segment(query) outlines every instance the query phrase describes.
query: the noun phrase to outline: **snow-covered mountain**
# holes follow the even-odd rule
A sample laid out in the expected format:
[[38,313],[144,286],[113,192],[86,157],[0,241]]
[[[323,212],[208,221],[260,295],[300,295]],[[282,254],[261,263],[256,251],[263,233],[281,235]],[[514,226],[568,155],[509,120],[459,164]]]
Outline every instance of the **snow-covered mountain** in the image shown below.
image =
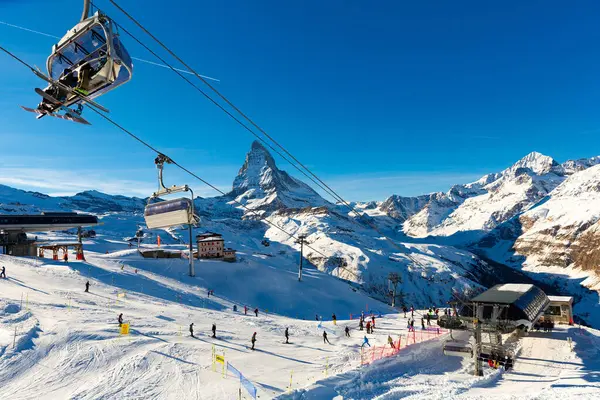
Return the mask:
[[392,196],[379,205],[379,210],[402,223],[403,232],[412,237],[423,238],[429,236],[452,237],[451,243],[467,243],[476,241],[500,224],[532,206],[558,186],[569,176],[599,163],[599,156],[588,159],[572,160],[560,164],[550,157],[533,151],[502,172],[489,174],[472,183],[454,186],[447,192],[442,192],[416,197],[406,197]]
[[[567,162],[561,165],[551,158],[538,153],[531,153],[503,171],[486,175],[474,183],[453,186],[447,193],[436,193],[415,197],[392,196],[383,202],[357,203],[352,205],[367,215],[362,219],[342,205],[328,202],[306,184],[278,168],[271,154],[258,142],[254,142],[238,174],[234,179],[231,192],[223,196],[196,199],[196,211],[201,217],[201,230],[219,231],[229,238],[228,246],[242,248],[275,257],[296,259],[300,247],[291,235],[307,234],[308,242],[303,256],[318,268],[340,278],[360,284],[373,295],[382,299],[388,295],[387,275],[391,272],[399,273],[403,280],[401,297],[407,302],[423,305],[447,301],[453,292],[473,291],[502,279],[527,279],[501,264],[491,265],[465,248],[461,249],[447,245],[472,243],[498,227],[505,229],[507,223],[545,198],[559,185],[596,168],[590,167],[600,162],[600,157]],[[142,211],[147,200],[88,191],[65,197],[57,197],[0,186],[0,213],[23,212],[37,212],[47,210],[75,210],[97,213],[104,221],[98,232],[121,239],[133,236],[139,224],[143,224]],[[239,206],[236,201],[263,215],[272,225],[257,221],[255,214]],[[176,241],[186,241],[188,235],[173,230],[168,234]],[[265,236],[274,244],[269,248],[263,247],[261,243]],[[493,259],[503,262],[496,245]],[[431,241],[413,239],[409,236],[431,237]],[[388,241],[377,230],[392,238]]]
[[583,285],[596,290],[600,289],[600,165],[596,165],[571,175],[545,198],[525,212],[518,214],[493,230],[476,246],[492,257],[501,262],[531,271],[552,274],[558,273],[580,278]]
[[272,211],[284,208],[293,208],[316,207],[326,205],[326,201],[316,192],[312,188],[301,181],[292,177],[288,173],[277,168],[275,161],[265,147],[257,141],[253,141],[251,149],[247,154],[245,161],[234,181],[232,190],[228,195],[253,210]]

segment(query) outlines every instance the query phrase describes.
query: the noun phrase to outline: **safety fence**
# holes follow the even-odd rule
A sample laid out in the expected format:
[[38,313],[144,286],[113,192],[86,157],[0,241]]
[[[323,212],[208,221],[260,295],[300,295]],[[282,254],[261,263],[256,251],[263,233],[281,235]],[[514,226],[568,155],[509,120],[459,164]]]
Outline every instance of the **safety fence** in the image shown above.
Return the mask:
[[409,332],[406,336],[400,335],[397,340],[390,344],[370,347],[365,349],[363,344],[361,351],[361,365],[367,365],[377,360],[393,356],[397,354],[402,350],[413,344],[422,342],[437,338],[447,333],[448,331],[444,329],[436,327],[431,327],[425,330],[417,330]]
[[238,392],[238,398],[242,400],[242,388],[244,388],[251,398],[256,399],[257,397],[257,390],[255,386],[245,377],[244,377],[242,373],[234,367],[227,361],[227,372],[232,374],[235,377],[239,379],[240,386]]

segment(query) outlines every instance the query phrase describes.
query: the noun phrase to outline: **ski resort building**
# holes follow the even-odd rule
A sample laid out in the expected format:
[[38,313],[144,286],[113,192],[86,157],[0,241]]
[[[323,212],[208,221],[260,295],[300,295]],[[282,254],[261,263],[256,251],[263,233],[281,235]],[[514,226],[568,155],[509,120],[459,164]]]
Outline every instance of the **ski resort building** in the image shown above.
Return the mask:
[[556,323],[565,324],[573,324],[573,297],[569,296],[548,296],[550,303],[544,314],[544,318],[549,319]]
[[[39,232],[56,231],[73,228],[79,228],[85,226],[93,226],[98,225],[98,218],[92,215],[64,212],[44,212],[38,215],[0,215],[0,249],[2,253],[15,256],[34,256],[39,255],[38,250],[38,243],[33,239],[27,238],[27,232]],[[83,259],[83,252],[80,239],[77,244],[68,246],[75,247],[78,255],[78,259]]]
[[498,325],[501,329],[506,330],[520,326],[531,328],[544,313],[550,304],[549,298],[542,290],[535,286],[530,284],[499,284],[471,299],[474,309],[478,310],[476,317],[484,324],[491,324]]
[[198,253],[198,258],[220,258],[224,257],[224,240],[221,234],[211,232],[207,232],[196,236],[197,241]]

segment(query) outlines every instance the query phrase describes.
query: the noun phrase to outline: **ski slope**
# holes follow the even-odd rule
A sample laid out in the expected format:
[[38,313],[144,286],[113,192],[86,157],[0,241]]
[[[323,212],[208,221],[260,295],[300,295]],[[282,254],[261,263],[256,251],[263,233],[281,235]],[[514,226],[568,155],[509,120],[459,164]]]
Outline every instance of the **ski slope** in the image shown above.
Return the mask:
[[[332,399],[338,396],[344,399],[375,399],[380,400],[405,399],[598,399],[600,395],[600,330],[560,326],[553,333],[532,332],[520,340],[520,352],[512,371],[493,370],[484,365],[484,377],[473,376],[473,360],[443,356],[440,341],[430,341],[409,347],[394,358],[382,360],[361,369],[353,370],[321,381],[306,388],[281,396],[281,399],[310,400]],[[573,341],[573,351],[567,340],[569,336]]]
[[[485,377],[473,377],[471,362],[462,359],[442,356],[441,349],[443,338],[409,346],[396,356],[360,368],[360,347],[364,332],[357,331],[358,321],[349,319],[367,308],[386,314],[392,310],[345,283],[315,269],[306,269],[302,283],[298,282],[295,267],[263,254],[241,252],[238,264],[210,261],[196,263],[196,278],[187,277],[187,261],[178,259],[143,259],[123,241],[99,238],[88,241],[87,261],[66,263],[45,259],[0,257],[0,264],[7,268],[8,279],[0,281],[0,399],[236,399],[240,382],[229,374],[223,378],[219,363],[214,369],[211,356],[213,348],[255,385],[260,399],[330,399],[340,395],[345,399],[450,398],[545,398],[552,397],[594,399],[600,392],[600,332],[590,329],[559,329],[552,334],[533,333],[522,340],[521,355],[512,373],[503,373],[486,368]],[[378,320],[378,327],[369,338],[372,345],[385,345],[388,336],[407,336],[406,321],[401,315],[387,314]],[[121,312],[131,327],[131,335],[119,335],[117,317]],[[256,351],[249,350],[252,332],[257,332]],[[285,344],[283,334],[286,327],[290,330],[291,344]],[[217,339],[209,337],[212,323],[217,324]],[[323,328],[328,329],[330,344],[323,344]],[[197,338],[190,337],[188,327],[193,321]],[[350,339],[343,335],[346,324],[352,329]],[[575,341],[572,353],[566,340],[568,335]],[[90,294],[83,291],[86,280],[91,282]],[[337,313],[338,325],[331,323],[331,313]],[[315,315],[324,316],[321,329]],[[243,305],[249,305],[248,315],[244,315]],[[259,307],[259,317],[251,312]],[[215,295],[208,297],[208,290],[214,290]]]
[[[344,324],[357,322],[322,323],[330,332],[331,345],[324,345],[314,314],[323,315],[327,321],[334,312],[340,320],[348,320],[350,313],[358,313],[367,306],[382,312],[391,311],[386,306],[353,289],[347,284],[317,270],[306,269],[302,283],[298,283],[295,271],[272,265],[268,259],[241,254],[247,261],[233,264],[216,261],[196,263],[197,278],[187,277],[187,261],[178,259],[158,260],[141,258],[125,244],[112,241],[109,245],[124,248],[107,254],[87,252],[87,262],[69,262],[0,256],[0,265],[7,267],[8,279],[0,281],[0,399],[113,399],[118,398],[193,399],[219,399],[235,397],[239,384],[233,377],[222,378],[219,370],[213,371],[211,357],[213,347],[256,385],[261,398],[271,398],[287,391],[292,373],[294,386],[303,386],[322,378],[327,367],[328,374],[355,368],[360,361],[359,352],[362,337],[344,338]],[[121,312],[132,327],[130,336],[119,336],[116,316]],[[385,343],[388,334],[383,332],[370,338],[375,343]],[[292,344],[284,344],[283,332],[287,326],[290,330]],[[257,332],[256,352],[249,350],[252,332]],[[217,324],[217,339],[209,338],[212,322]],[[188,327],[191,322],[195,323],[196,338],[189,337]],[[84,285],[88,278],[91,284],[90,293],[84,293]],[[214,290],[215,296],[207,297],[208,288]],[[250,308],[246,316],[242,311],[246,303]],[[259,317],[253,315],[254,306],[259,308]],[[125,293],[125,298],[118,298],[117,293]],[[99,240],[94,246],[103,247]],[[232,311],[235,303],[239,311]]]

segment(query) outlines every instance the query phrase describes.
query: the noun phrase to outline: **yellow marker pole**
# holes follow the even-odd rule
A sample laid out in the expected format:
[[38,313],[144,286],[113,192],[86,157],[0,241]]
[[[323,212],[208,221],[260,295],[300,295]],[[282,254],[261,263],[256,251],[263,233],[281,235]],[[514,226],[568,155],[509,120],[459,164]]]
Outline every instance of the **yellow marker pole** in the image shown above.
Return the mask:
[[292,391],[293,379],[292,381],[293,377],[293,369],[290,373],[290,381],[289,390],[290,392]]
[[223,355],[222,370],[222,378],[225,378],[225,351],[223,351]]

